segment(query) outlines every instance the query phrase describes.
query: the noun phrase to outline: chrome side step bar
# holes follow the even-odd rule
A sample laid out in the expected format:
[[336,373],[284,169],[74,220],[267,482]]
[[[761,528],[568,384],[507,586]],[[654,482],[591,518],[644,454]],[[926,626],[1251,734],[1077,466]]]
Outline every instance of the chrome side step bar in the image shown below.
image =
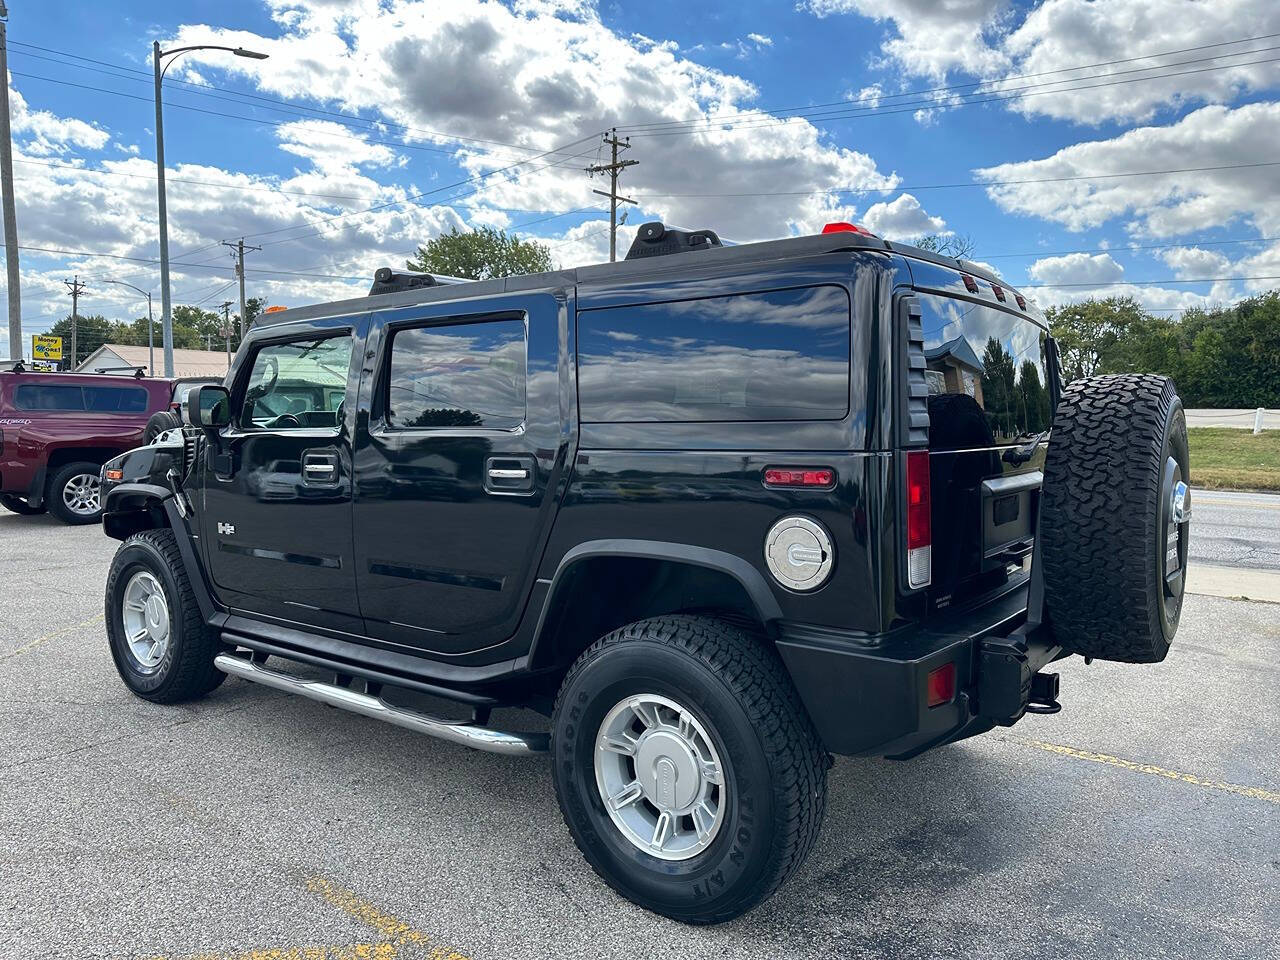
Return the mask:
[[214,664],[219,670],[231,675],[407,729],[484,751],[508,755],[527,755],[548,752],[550,734],[535,732],[522,733],[501,731],[468,722],[437,719],[410,709],[390,704],[381,698],[346,687],[320,681],[299,679],[265,667],[246,658],[224,653],[215,657]]

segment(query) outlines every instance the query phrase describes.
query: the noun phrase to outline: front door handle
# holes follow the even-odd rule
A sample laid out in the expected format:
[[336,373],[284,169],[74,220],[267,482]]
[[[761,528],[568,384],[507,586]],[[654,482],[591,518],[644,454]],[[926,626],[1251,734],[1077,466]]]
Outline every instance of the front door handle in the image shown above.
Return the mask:
[[337,455],[329,453],[305,453],[302,458],[303,479],[305,483],[322,484],[333,484],[337,482],[338,468]]
[[529,478],[529,471],[524,468],[489,468],[487,475],[492,480],[523,480]]

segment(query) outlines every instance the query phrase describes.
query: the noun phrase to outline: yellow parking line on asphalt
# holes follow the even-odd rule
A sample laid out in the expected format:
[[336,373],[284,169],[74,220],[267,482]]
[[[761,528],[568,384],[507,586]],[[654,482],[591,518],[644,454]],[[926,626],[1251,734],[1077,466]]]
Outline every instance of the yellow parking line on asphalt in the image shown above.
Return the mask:
[[[387,913],[371,903],[319,876],[312,876],[307,883],[308,890],[320,894],[327,901],[352,917],[373,927],[383,937],[397,947],[412,945],[423,948],[430,947],[433,941],[428,935],[414,928],[406,921]],[[447,947],[436,946],[424,955],[424,960],[471,960],[467,956]]]
[[[314,946],[258,949],[238,954],[205,954],[191,958],[191,960],[396,960],[398,953],[397,945],[390,943],[354,944],[338,946]],[[165,958],[153,958],[153,960],[165,960]]]
[[62,628],[32,640],[0,657],[0,662],[10,659],[28,651],[48,641],[59,637],[75,630],[101,622],[105,619],[104,614],[100,614],[95,617],[85,621]]
[[1113,756],[1034,739],[1005,735],[1007,740],[1059,755],[1115,767],[1152,776],[1173,780],[1208,789],[1280,804],[1280,793],[1257,787],[1239,785]]

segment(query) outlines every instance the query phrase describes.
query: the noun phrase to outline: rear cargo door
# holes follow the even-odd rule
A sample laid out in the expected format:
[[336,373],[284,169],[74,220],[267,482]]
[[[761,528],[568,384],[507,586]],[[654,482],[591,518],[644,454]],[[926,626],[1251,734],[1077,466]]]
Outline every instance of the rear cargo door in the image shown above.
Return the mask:
[[[932,506],[932,583],[929,596],[940,605],[985,592],[1004,583],[1009,567],[1031,554],[1047,439],[1040,435],[1049,428],[1051,414],[1046,347],[1048,332],[1028,316],[1007,310],[998,305],[939,291],[919,290],[914,294],[921,312],[928,400]],[[989,290],[977,294],[995,300]]]

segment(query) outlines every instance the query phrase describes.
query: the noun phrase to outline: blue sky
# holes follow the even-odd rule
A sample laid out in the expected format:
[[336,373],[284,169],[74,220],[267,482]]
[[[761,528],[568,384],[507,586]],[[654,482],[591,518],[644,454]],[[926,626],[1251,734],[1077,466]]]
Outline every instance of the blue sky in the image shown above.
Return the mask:
[[[249,293],[291,305],[358,293],[378,265],[400,265],[418,243],[451,226],[494,224],[545,240],[564,266],[607,257],[607,220],[583,168],[596,159],[601,131],[614,124],[633,137],[623,188],[642,201],[621,236],[647,218],[713,229],[738,242],[815,231],[828,219],[856,219],[893,240],[934,233],[972,237],[975,255],[1046,305],[1084,296],[1131,292],[1166,313],[1280,287],[1280,225],[1280,166],[1256,166],[1280,159],[1280,5],[1271,0],[1049,0],[1036,5],[999,0],[803,0],[798,4],[593,3],[585,0],[222,0],[215,2],[12,0],[9,35],[20,240],[22,251],[24,333],[43,331],[69,309],[63,278],[88,278],[82,310],[124,320],[145,310],[135,295],[104,280],[124,279],[158,293],[150,42],[244,45],[272,54],[262,62],[203,52],[178,59],[166,78],[166,130],[175,302],[212,306],[237,296],[223,239],[264,246],[249,259]],[[1172,282],[1218,277],[1261,278],[1226,282]]]

